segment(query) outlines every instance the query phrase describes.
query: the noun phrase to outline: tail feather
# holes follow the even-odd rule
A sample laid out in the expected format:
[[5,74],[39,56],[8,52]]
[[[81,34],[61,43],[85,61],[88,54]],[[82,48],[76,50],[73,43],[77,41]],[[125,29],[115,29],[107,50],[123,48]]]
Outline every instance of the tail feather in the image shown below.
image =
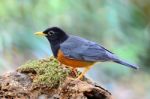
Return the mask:
[[131,64],[122,60],[118,59],[114,59],[116,60],[112,60],[115,62],[129,67],[136,69],[138,69],[138,66],[133,64]]

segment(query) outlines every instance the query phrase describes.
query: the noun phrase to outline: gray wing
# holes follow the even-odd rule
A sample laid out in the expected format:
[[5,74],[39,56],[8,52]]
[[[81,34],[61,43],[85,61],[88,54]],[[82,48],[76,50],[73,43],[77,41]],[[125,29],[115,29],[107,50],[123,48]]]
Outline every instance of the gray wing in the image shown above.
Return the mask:
[[74,36],[72,36],[68,38],[65,42],[60,45],[60,48],[63,52],[65,56],[70,58],[73,59],[81,60],[90,61],[108,61],[115,57],[113,53],[109,51],[100,45],[99,45],[94,42],[92,42],[82,38]]

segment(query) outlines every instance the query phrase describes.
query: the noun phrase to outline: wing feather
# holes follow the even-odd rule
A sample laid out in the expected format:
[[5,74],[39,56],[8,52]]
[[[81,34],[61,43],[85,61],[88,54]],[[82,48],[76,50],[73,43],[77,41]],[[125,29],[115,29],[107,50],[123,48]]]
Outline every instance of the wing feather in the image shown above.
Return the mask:
[[82,38],[74,36],[72,36],[68,38],[65,42],[60,45],[60,48],[63,52],[65,56],[70,58],[73,59],[88,61],[107,61],[111,60],[111,59],[113,55],[114,54],[100,45]]

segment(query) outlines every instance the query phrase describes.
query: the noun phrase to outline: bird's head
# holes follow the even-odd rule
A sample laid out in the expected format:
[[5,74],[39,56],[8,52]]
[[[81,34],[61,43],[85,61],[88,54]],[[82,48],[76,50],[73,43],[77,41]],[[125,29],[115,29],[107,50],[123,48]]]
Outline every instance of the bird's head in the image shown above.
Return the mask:
[[61,29],[57,27],[50,27],[52,28],[48,28],[42,32],[38,32],[34,33],[37,35],[44,36],[50,41],[50,43],[58,42],[62,42],[68,38],[68,35]]

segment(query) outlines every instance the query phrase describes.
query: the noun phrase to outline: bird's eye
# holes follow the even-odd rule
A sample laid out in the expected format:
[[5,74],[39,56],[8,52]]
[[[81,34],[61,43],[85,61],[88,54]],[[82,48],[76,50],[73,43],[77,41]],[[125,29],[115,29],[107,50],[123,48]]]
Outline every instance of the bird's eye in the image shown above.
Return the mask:
[[49,31],[48,33],[50,36],[54,34],[54,32],[53,31]]

